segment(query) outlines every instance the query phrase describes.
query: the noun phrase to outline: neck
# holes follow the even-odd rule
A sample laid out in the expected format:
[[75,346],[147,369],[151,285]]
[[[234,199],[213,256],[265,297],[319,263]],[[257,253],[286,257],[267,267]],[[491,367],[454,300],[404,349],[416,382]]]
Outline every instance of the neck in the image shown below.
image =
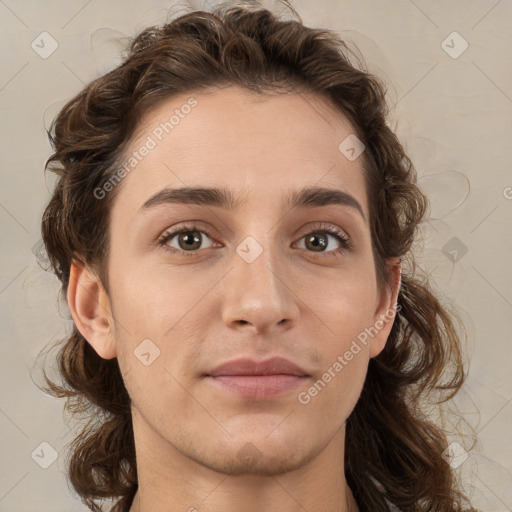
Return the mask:
[[258,512],[263,509],[267,512],[295,512],[299,510],[314,510],[318,512],[358,512],[358,508],[344,475],[344,452],[345,426],[339,429],[325,448],[301,466],[285,473],[264,475],[220,473],[188,457],[162,438],[134,411],[133,416],[137,463],[138,489],[129,512],[198,512],[202,510],[229,512]]

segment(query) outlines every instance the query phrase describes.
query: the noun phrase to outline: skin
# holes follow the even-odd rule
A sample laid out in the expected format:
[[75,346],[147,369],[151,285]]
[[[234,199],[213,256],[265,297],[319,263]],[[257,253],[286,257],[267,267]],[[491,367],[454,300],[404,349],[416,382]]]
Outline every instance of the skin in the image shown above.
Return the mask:
[[[388,321],[308,404],[299,403],[298,392],[307,391],[350,347],[359,334],[389,312],[395,306],[400,283],[400,262],[389,262],[391,287],[378,291],[368,222],[369,214],[361,157],[351,162],[337,149],[340,142],[355,131],[349,122],[322,98],[312,94],[257,94],[232,86],[226,88],[173,97],[144,115],[129,151],[137,150],[155,127],[193,96],[199,104],[121,181],[110,219],[111,250],[108,262],[110,297],[91,268],[73,263],[68,294],[69,307],[78,329],[102,358],[117,357],[132,403],[139,488],[130,512],[163,512],[205,510],[212,512],[248,511],[289,512],[306,509],[322,512],[359,510],[344,477],[345,422],[360,396],[370,358],[381,353],[393,323]],[[250,400],[213,386],[202,375],[223,362],[243,356],[261,360],[276,355],[288,358],[312,375],[301,387],[276,397]],[[240,209],[232,211],[214,206],[164,204],[139,212],[145,201],[163,188],[184,186],[228,187],[241,198]],[[337,205],[293,209],[284,204],[288,191],[309,186],[332,188],[350,193],[362,206],[366,221],[354,207]],[[177,235],[166,244],[182,254],[170,254],[157,240],[167,229],[194,220],[203,233],[192,257]],[[333,235],[321,234],[328,246],[316,252],[306,236],[319,228],[319,222],[342,229],[354,245],[347,251]],[[147,337],[161,352],[148,367],[133,354],[138,345]],[[248,237],[253,237],[263,249],[260,255],[249,264],[235,250]],[[249,451],[255,455],[249,461],[241,456]]]

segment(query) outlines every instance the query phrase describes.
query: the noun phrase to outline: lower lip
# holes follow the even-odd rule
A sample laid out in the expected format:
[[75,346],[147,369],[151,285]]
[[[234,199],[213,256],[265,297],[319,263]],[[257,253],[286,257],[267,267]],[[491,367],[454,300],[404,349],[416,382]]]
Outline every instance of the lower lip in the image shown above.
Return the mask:
[[248,376],[234,375],[229,375],[212,377],[208,377],[212,383],[222,389],[230,391],[244,397],[253,398],[263,398],[277,396],[293,390],[300,386],[309,377],[283,374],[275,375]]

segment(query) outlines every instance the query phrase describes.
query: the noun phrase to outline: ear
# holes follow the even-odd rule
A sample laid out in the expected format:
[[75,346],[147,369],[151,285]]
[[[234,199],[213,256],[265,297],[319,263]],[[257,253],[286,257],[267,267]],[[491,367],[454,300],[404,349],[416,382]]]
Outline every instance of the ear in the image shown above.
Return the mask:
[[111,359],[117,356],[113,333],[113,322],[110,301],[99,278],[83,263],[73,260],[70,269],[70,277],[67,292],[67,301],[76,327],[102,359]]
[[393,258],[387,262],[387,271],[389,278],[389,283],[384,286],[380,294],[379,302],[374,315],[372,327],[368,329],[372,334],[370,342],[370,357],[376,357],[384,348],[387,340],[391,331],[396,314],[398,296],[401,284],[401,258]]

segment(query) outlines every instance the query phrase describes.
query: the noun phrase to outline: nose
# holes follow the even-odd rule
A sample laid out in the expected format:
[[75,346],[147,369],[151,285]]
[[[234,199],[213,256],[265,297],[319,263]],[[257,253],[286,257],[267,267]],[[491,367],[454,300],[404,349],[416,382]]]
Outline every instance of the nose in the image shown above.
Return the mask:
[[[222,319],[230,328],[248,325],[255,333],[266,333],[275,328],[286,330],[296,323],[299,314],[297,291],[291,281],[291,274],[276,241],[270,237],[256,239],[250,237],[241,243],[233,254],[231,270],[224,279]],[[264,244],[257,241],[264,240]]]

